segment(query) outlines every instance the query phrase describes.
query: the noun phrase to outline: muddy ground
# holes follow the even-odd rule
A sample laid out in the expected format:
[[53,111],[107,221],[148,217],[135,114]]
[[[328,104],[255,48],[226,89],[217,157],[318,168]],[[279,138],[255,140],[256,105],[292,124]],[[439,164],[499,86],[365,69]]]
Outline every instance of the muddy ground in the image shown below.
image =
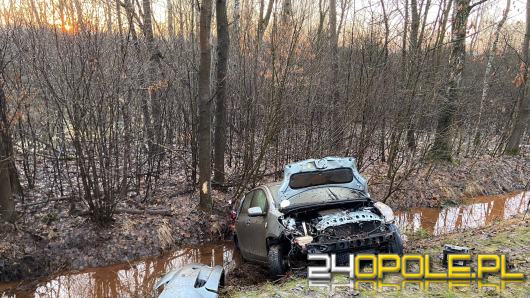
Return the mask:
[[[52,202],[41,210],[31,210],[15,224],[0,224],[0,282],[32,279],[68,269],[81,269],[131,261],[142,257],[159,255],[166,251],[184,245],[191,245],[223,239],[226,235],[229,208],[224,199],[227,195],[215,193],[216,201],[213,214],[208,214],[197,209],[198,199],[195,195],[169,197],[159,196],[152,201],[152,208],[171,210],[171,216],[120,213],[116,215],[113,223],[104,227],[97,226],[91,222],[87,216],[69,214],[69,202]],[[135,198],[122,206],[135,207]],[[29,217],[29,212],[35,214]]]
[[[19,209],[21,216],[16,225],[4,224],[0,226],[0,281],[10,281],[35,278],[67,269],[80,269],[130,261],[145,256],[153,256],[180,246],[219,240],[226,237],[227,223],[232,193],[221,193],[214,190],[215,209],[212,215],[197,210],[198,200],[196,193],[182,194],[184,187],[168,180],[158,193],[149,200],[149,208],[170,210],[171,216],[120,213],[116,215],[113,224],[103,228],[95,226],[82,213],[70,214],[70,201],[60,200]],[[473,196],[498,194],[524,188],[530,176],[530,159],[523,157],[506,157],[498,158],[483,157],[476,159],[463,159],[452,164],[427,164],[418,169],[404,180],[386,202],[397,210],[420,206],[440,206],[448,203],[459,203],[464,198]],[[370,193],[375,200],[385,197],[390,183],[386,177],[385,165],[375,163],[363,170],[362,174],[368,178]],[[126,201],[120,203],[120,208],[139,208],[142,198],[131,195]],[[43,193],[26,198],[25,204],[38,202],[51,197]],[[244,267],[240,273],[242,280],[246,276]],[[257,272],[263,269],[249,268]]]

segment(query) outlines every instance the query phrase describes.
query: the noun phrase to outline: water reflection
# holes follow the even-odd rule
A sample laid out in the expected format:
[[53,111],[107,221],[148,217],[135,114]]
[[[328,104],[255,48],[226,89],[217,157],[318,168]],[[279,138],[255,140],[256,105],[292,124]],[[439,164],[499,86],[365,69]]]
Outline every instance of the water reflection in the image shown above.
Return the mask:
[[158,258],[149,258],[129,264],[123,264],[98,268],[94,268],[58,276],[50,280],[42,282],[35,287],[21,286],[13,293],[6,292],[7,297],[45,297],[141,297],[150,296],[154,284],[159,277],[170,270],[194,262],[206,264],[224,266],[228,274],[238,264],[239,260],[234,254],[232,243],[223,243],[216,245],[207,245],[196,248],[186,248]]
[[[0,284],[0,294],[5,289],[13,289],[3,295],[21,297],[141,297],[150,296],[154,284],[159,277],[171,269],[180,267],[186,264],[194,262],[212,265],[224,265],[228,277],[233,268],[239,264],[239,256],[235,255],[232,243],[228,242],[215,245],[205,245],[194,248],[183,248],[165,256],[149,258],[132,263],[89,269],[78,272],[70,272],[39,283],[35,287],[35,283],[18,286],[14,284]],[[499,196],[479,197],[472,200],[466,205],[440,209],[432,208],[417,208],[407,212],[396,212],[397,223],[402,230],[418,231],[421,227],[433,235],[455,232],[460,230],[480,227],[497,220],[509,218],[526,211],[530,200],[530,193],[509,196]]]
[[410,211],[404,212],[396,212],[396,217],[397,225],[404,231],[417,231],[423,228],[432,235],[437,235],[456,232],[461,230],[481,227],[496,220],[508,219],[518,214],[526,212],[530,199],[530,192],[515,195],[491,196],[478,197],[473,199],[470,204],[440,209],[432,208],[416,208]]

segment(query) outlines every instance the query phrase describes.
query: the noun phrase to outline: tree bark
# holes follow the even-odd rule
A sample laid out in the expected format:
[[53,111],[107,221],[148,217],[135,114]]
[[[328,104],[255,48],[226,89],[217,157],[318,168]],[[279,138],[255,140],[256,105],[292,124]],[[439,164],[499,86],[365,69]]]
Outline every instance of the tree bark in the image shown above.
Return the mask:
[[[415,102],[416,87],[418,68],[419,68],[418,63],[420,44],[421,40],[419,40],[420,15],[417,0],[410,0],[410,12],[411,16],[410,25],[410,29],[409,56],[407,68],[408,73],[407,76],[406,91],[407,97],[406,99],[408,108],[407,109],[407,134],[406,132],[407,145],[409,149],[414,150],[416,147],[414,118],[414,110],[412,107]],[[427,14],[426,10],[425,14]]]
[[[12,191],[12,185],[15,181],[12,180],[12,172],[14,169],[14,163],[12,159],[12,144],[9,132],[9,122],[7,118],[7,105],[4,91],[2,78],[0,76],[0,221],[13,221],[15,218],[15,214],[14,201]],[[2,69],[2,65],[0,65],[0,69]]]
[[211,210],[213,206],[211,195],[211,128],[210,118],[211,116],[210,97],[210,70],[211,58],[210,37],[212,6],[212,0],[203,0],[200,12],[200,32],[199,36],[200,42],[200,52],[198,104],[199,113],[198,136],[198,162],[199,174],[200,202],[199,207],[206,210]]
[[477,146],[480,142],[480,127],[481,123],[484,104],[488,96],[489,91],[491,86],[491,82],[493,65],[496,55],[500,32],[508,17],[509,9],[510,11],[511,0],[507,0],[506,7],[504,11],[501,19],[497,25],[496,28],[491,46],[488,53],[486,67],[483,80],[483,87],[482,94],[479,106],[478,117],[476,124],[474,136],[474,142]]
[[168,29],[169,39],[171,40],[174,38],[175,34],[174,21],[174,17],[173,0],[167,0],[167,19],[168,25],[167,23]]
[[451,129],[456,109],[458,98],[460,91],[465,62],[466,51],[465,47],[466,31],[466,26],[471,8],[470,4],[470,0],[454,0],[454,5],[451,37],[452,49],[450,54],[449,65],[450,72],[448,81],[446,85],[441,104],[434,143],[430,156],[434,159],[450,161],[452,159],[450,142],[452,137]]
[[14,201],[11,188],[10,176],[9,174],[11,159],[7,157],[7,159],[0,160],[0,222],[4,221],[8,222],[12,222],[15,218],[15,208]]
[[218,38],[217,55],[217,86],[216,99],[215,122],[214,149],[214,182],[222,187],[225,183],[224,160],[226,141],[226,112],[225,105],[226,97],[227,65],[229,53],[230,41],[228,27],[226,0],[216,0],[216,7],[217,35]]
[[530,39],[530,0],[527,0],[526,11],[526,31],[523,43],[522,54],[522,62],[520,74],[522,80],[520,86],[518,86],[519,90],[516,106],[517,111],[515,121],[510,134],[505,151],[508,154],[518,154],[520,149],[520,143],[526,127],[530,119],[530,101],[526,95],[528,72],[529,49]]
[[[151,155],[155,155],[159,153],[162,142],[163,131],[162,130],[161,104],[157,88],[153,85],[156,81],[156,77],[157,67],[160,63],[160,59],[161,55],[154,41],[154,36],[152,22],[151,0],[143,0],[143,23],[144,34],[146,38],[149,55],[150,55],[148,65],[148,87],[147,85],[148,95],[151,100],[151,113],[150,117],[148,109],[147,110],[149,127],[148,128],[148,132],[150,140],[150,145]],[[152,119],[157,119],[153,123]]]
[[283,0],[282,8],[282,12],[281,16],[282,20],[282,23],[284,23],[288,22],[289,18],[292,14],[292,5],[291,0]]
[[341,122],[339,119],[340,116],[338,112],[340,110],[339,106],[339,95],[338,73],[339,69],[338,52],[338,40],[337,23],[336,0],[330,0],[329,15],[329,42],[331,58],[330,73],[330,101],[333,106],[332,124],[330,136],[331,136],[330,145],[331,152],[338,154],[342,147],[341,145],[343,137],[343,127]]
[[265,31],[268,26],[272,11],[275,0],[269,0],[266,12],[264,12],[264,0],[261,0],[260,7],[260,14],[258,22],[258,44],[261,44],[263,37]]

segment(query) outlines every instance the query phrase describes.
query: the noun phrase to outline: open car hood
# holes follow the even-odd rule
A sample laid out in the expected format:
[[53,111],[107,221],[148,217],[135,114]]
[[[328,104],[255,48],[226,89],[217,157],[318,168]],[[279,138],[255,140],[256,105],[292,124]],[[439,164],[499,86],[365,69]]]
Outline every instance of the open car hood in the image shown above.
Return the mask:
[[[284,172],[284,178],[278,194],[280,202],[287,200],[309,190],[325,187],[344,188],[352,190],[356,192],[361,192],[368,196],[367,185],[366,181],[359,173],[356,166],[356,162],[354,158],[328,157],[320,159],[310,159],[286,165]],[[333,177],[332,182],[325,179],[320,179],[320,181],[328,181],[329,183],[318,184],[319,179],[315,179],[316,184],[308,181],[320,175],[324,175],[332,170],[337,170],[344,169],[347,174],[340,177]],[[307,186],[304,186],[304,180],[307,176]],[[302,177],[302,181],[297,181],[298,177]],[[299,175],[301,174],[309,174],[307,175]],[[295,180],[291,180],[294,176]]]

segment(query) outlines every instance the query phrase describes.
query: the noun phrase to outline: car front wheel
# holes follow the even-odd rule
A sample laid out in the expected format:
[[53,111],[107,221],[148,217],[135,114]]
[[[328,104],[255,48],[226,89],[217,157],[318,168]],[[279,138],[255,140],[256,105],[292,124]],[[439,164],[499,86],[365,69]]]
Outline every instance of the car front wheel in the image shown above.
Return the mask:
[[269,273],[272,279],[276,280],[284,276],[287,269],[282,249],[280,245],[273,245],[269,248],[268,255],[268,261]]

